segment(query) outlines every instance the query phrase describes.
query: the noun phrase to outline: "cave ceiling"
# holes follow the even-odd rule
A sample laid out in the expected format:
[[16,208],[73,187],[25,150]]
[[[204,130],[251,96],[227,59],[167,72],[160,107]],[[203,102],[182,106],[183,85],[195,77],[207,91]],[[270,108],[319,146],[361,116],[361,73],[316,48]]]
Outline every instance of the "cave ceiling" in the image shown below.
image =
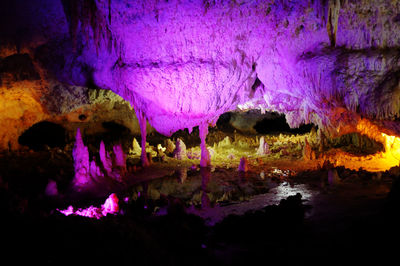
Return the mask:
[[304,123],[313,123],[330,132],[338,132],[355,129],[359,119],[364,118],[381,123],[394,120],[399,116],[400,26],[400,2],[387,0],[373,1],[360,0],[292,1],[192,1],[66,0],[5,1],[0,12],[0,57],[5,58],[20,53],[29,55],[45,77],[76,86],[93,85],[100,88],[112,90],[140,110],[155,129],[166,136],[178,130],[205,124],[213,125],[221,114],[229,111],[255,109],[284,113],[290,126],[296,127]]

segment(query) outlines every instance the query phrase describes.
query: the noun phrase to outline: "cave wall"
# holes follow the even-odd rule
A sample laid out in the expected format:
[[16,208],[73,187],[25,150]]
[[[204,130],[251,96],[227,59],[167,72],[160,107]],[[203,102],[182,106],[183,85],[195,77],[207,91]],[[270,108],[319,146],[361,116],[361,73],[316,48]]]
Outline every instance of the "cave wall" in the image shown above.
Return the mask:
[[310,0],[296,1],[181,1],[78,0],[64,1],[38,0],[28,1],[6,1],[2,10],[0,56],[4,58],[21,52],[29,55],[42,80],[50,80],[77,88],[92,85],[115,92],[145,114],[151,125],[159,132],[168,135],[180,129],[189,128],[202,124],[214,124],[221,113],[238,109],[259,109],[284,113],[289,124],[293,127],[312,122],[328,132],[342,134],[357,129],[356,125],[362,116],[374,121],[393,121],[399,114],[399,74],[400,2],[387,0],[369,1]]
[[[83,86],[76,86],[60,82],[44,74],[45,70],[26,53],[22,54],[16,53],[0,59],[0,150],[17,150],[21,148],[19,137],[32,126],[42,121],[48,121],[58,124],[65,128],[68,134],[66,139],[73,139],[78,127],[86,134],[93,135],[105,133],[109,131],[103,123],[114,123],[127,128],[130,134],[139,135],[140,129],[134,110],[129,103],[111,91],[97,88],[90,88]],[[148,132],[152,132],[152,128],[148,125]]]

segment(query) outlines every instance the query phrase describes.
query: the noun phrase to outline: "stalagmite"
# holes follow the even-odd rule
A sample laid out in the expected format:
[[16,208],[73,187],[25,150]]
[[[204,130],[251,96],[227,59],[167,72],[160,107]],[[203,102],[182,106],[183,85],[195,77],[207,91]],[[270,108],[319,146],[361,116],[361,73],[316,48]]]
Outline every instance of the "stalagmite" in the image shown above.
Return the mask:
[[263,135],[260,139],[260,143],[259,147],[257,151],[257,155],[266,155],[271,153],[270,149],[269,151],[269,146],[267,142],[265,142],[265,139]]
[[206,122],[205,124],[201,124],[199,127],[199,134],[201,141],[200,147],[201,149],[201,156],[200,165],[201,167],[205,167],[210,166],[211,163],[210,154],[206,146],[206,137],[208,133],[208,125]]
[[123,151],[121,144],[118,144],[113,146],[114,157],[115,165],[120,168],[124,170],[126,170],[126,156]]
[[174,143],[169,139],[166,140],[164,145],[166,146],[166,154],[170,154],[173,153],[176,147]]
[[214,148],[219,148],[228,147],[232,145],[231,141],[229,136],[227,136],[221,141],[217,143],[219,144],[215,145],[214,143]]
[[307,139],[305,139],[305,144],[303,148],[303,158],[306,160],[312,160],[316,159],[315,151],[313,151]]
[[102,141],[101,140],[99,152],[101,162],[102,162],[104,170],[105,170],[108,175],[111,175],[112,171],[112,160],[108,152],[106,151],[104,142]]
[[166,151],[166,148],[162,147],[161,143],[160,145],[159,143],[157,146],[157,154],[159,158],[161,158],[165,156],[164,152]]
[[136,109],[137,116],[139,123],[141,135],[141,158],[142,166],[145,167],[150,165],[150,164],[147,157],[146,150],[146,118],[143,112],[138,109]]
[[75,172],[75,176],[73,182],[74,186],[81,187],[85,185],[89,182],[89,154],[88,149],[84,144],[81,135],[80,129],[78,127],[76,135],[76,139],[73,150],[74,166]]
[[100,168],[96,163],[95,157],[93,157],[93,159],[90,163],[90,175],[93,179],[97,179],[99,177],[104,177],[104,175]]
[[176,147],[173,153],[173,157],[176,159],[181,160],[187,159],[186,146],[183,141],[179,138],[178,138],[176,142]]
[[135,139],[137,138],[133,138],[132,145],[132,149],[130,149],[130,153],[137,155],[141,154],[142,150],[137,140]]

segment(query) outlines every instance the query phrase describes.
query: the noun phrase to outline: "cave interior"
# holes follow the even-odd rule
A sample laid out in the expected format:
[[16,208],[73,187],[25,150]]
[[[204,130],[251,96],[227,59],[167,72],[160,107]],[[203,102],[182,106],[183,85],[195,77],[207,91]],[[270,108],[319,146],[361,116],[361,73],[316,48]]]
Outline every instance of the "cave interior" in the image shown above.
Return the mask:
[[1,234],[5,246],[0,253],[7,261],[50,264],[75,263],[113,263],[151,265],[252,265],[260,262],[303,265],[386,264],[396,258],[400,233],[398,212],[400,200],[400,1],[333,0],[5,0],[0,3],[0,205],[3,223]]

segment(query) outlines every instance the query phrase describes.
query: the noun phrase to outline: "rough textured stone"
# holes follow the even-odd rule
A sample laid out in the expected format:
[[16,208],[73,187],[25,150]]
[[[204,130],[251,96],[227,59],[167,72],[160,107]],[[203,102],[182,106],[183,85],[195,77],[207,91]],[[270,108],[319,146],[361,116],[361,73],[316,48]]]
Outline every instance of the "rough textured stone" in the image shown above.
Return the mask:
[[[397,17],[400,12],[400,4],[396,1],[385,0],[373,1],[306,1],[138,1],[111,1],[101,0],[89,2],[82,0],[64,1],[36,0],[28,1],[8,1],[1,12],[0,40],[0,56],[4,57],[21,52],[36,58],[48,78],[52,77],[63,83],[84,86],[91,84],[114,91],[132,104],[159,133],[169,135],[178,130],[204,124],[213,125],[222,113],[238,109],[260,109],[284,113],[290,126],[295,127],[303,123],[313,122],[323,129],[335,134],[354,129],[361,116],[374,120],[391,120],[399,115],[400,97],[398,74],[400,70],[399,54],[400,28]],[[90,10],[73,8],[84,7],[90,3]],[[21,6],[17,13],[13,9],[16,5]],[[87,10],[87,16],[81,16]]]

